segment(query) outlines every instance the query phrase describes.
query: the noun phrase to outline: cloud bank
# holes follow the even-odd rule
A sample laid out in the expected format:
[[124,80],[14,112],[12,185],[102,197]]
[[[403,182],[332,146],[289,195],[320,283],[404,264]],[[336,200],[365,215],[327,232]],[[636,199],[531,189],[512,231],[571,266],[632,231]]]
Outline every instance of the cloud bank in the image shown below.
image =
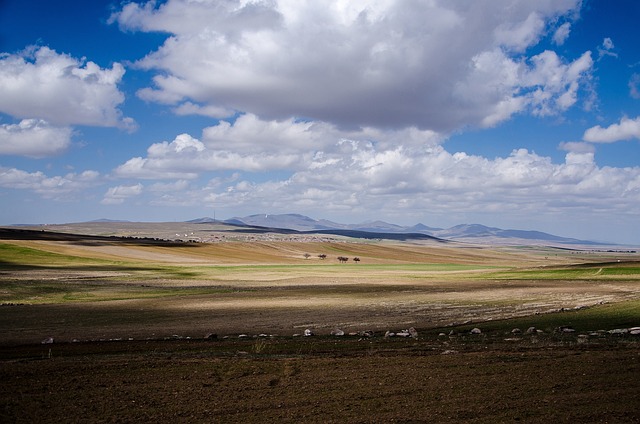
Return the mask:
[[134,122],[129,118],[123,117],[119,109],[124,100],[124,95],[117,87],[126,71],[120,63],[114,63],[110,69],[104,69],[92,62],[77,59],[65,54],[60,54],[47,47],[31,47],[18,54],[0,54],[0,111],[19,119],[41,119],[58,126],[81,125],[131,128]]
[[578,91],[588,84],[593,62],[589,51],[574,59],[563,59],[551,50],[528,56],[527,49],[551,34],[558,44],[568,36],[568,27],[559,19],[572,19],[581,5],[579,0],[546,1],[479,1],[462,3],[443,1],[416,1],[410,2],[376,1],[364,3],[341,0],[327,2],[273,1],[204,1],[170,0],[164,3],[127,4],[110,18],[127,31],[159,31],[171,34],[163,45],[136,63],[138,67],[156,72],[153,86],[141,89],[137,95],[148,101],[174,105],[178,113],[199,113],[219,117],[231,109],[254,114],[264,119],[308,118],[351,129],[361,127],[398,128],[411,127],[446,132],[466,126],[491,127],[518,113],[556,114],[575,104]]
[[72,129],[68,127],[54,127],[44,120],[30,119],[25,119],[16,124],[4,124],[0,125],[0,155],[18,155],[39,158],[52,155],[57,154],[67,149],[71,142]]

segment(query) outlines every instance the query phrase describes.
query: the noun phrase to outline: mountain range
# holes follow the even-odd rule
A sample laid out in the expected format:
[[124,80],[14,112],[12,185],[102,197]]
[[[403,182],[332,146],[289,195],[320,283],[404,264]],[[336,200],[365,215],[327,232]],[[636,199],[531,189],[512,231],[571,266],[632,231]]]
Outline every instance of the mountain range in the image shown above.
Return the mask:
[[446,229],[427,226],[421,223],[410,226],[403,226],[380,221],[371,221],[358,224],[343,224],[322,219],[318,220],[299,214],[256,214],[243,217],[236,217],[222,221],[209,218],[202,218],[190,221],[190,223],[199,223],[222,222],[232,225],[291,230],[299,232],[315,232],[347,235],[356,233],[366,233],[396,235],[396,240],[402,235],[414,235],[410,238],[434,238],[444,240],[490,244],[527,244],[570,245],[604,245],[605,243],[562,237],[538,231],[511,229],[503,229],[476,224],[461,224]]

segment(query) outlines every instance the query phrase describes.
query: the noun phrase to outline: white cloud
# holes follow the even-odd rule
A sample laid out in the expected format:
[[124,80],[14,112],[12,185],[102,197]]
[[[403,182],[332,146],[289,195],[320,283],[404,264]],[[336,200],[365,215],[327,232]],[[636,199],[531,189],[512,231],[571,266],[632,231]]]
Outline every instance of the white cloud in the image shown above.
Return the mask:
[[42,119],[59,126],[74,125],[107,126],[120,127],[129,130],[136,126],[131,118],[124,118],[118,108],[124,101],[124,95],[117,87],[125,72],[123,66],[115,62],[110,69],[102,69],[95,63],[77,59],[65,54],[60,54],[46,47],[32,47],[19,54],[0,54],[0,111],[16,118],[33,118]]
[[636,73],[634,73],[631,77],[628,84],[630,92],[629,92],[631,97],[635,99],[640,99],[640,74]]
[[132,158],[115,169],[114,174],[122,178],[168,179],[195,179],[201,172],[232,170],[259,172],[274,170],[297,170],[312,166],[321,166],[313,158],[324,158],[332,162],[342,152],[343,147],[339,140],[359,139],[361,143],[375,143],[379,148],[384,149],[400,144],[411,146],[422,146],[437,145],[444,137],[432,131],[411,128],[395,131],[386,131],[369,128],[351,131],[343,131],[330,124],[289,119],[281,121],[259,119],[256,115],[247,114],[239,117],[232,123],[224,121],[203,130],[202,140],[195,139],[189,134],[178,135],[173,141],[152,144],[147,150],[147,156]]
[[4,124],[0,125],[0,154],[7,155],[18,155],[37,158],[40,158],[57,154],[67,149],[71,142],[72,129],[68,127],[56,127],[49,125],[46,121],[33,119],[25,119],[17,124]]
[[445,132],[469,125],[490,126],[509,118],[514,113],[532,111],[538,114],[558,113],[577,102],[576,95],[591,69],[586,67],[579,75],[571,74],[571,60],[557,58],[556,67],[562,84],[558,88],[556,80],[543,80],[534,90],[540,90],[537,97],[532,94],[531,74],[541,71],[539,61],[529,62],[523,52],[537,43],[559,17],[573,18],[582,3],[578,0],[536,1],[507,0],[466,2],[420,1],[410,8],[403,2],[385,0],[363,3],[341,0],[320,3],[284,0],[256,1],[171,0],[162,3],[128,4],[110,18],[125,30],[162,31],[171,35],[162,46],[137,63],[140,68],[158,71],[153,86],[141,89],[137,95],[146,100],[175,105],[177,113],[199,113],[218,117],[230,109],[250,113],[267,120],[300,117],[331,123],[341,128],[373,127],[386,128],[413,127]]
[[557,217],[572,213],[592,213],[596,209],[624,215],[638,206],[640,199],[640,167],[622,169],[596,166],[593,151],[569,151],[563,163],[553,163],[551,159],[523,149],[515,150],[509,157],[492,159],[461,153],[449,153],[440,146],[420,150],[398,148],[394,150],[378,151],[371,145],[347,142],[341,155],[336,155],[331,163],[323,159],[323,166],[314,166],[295,172],[288,179],[261,183],[241,180],[230,186],[217,189],[205,198],[210,206],[284,212],[295,210],[317,215],[317,210],[322,210],[325,216],[347,211],[354,216],[391,217],[432,214],[449,215],[495,212],[502,216]]
[[571,22],[566,22],[559,26],[554,33],[552,39],[555,44],[559,46],[564,44],[570,34],[571,28]]
[[111,205],[122,204],[126,200],[132,197],[138,196],[142,193],[143,189],[143,185],[139,183],[135,185],[122,185],[114,187],[109,188],[102,199],[101,203],[105,205]]
[[582,138],[586,141],[594,143],[611,143],[624,140],[629,140],[635,138],[640,140],[640,117],[636,117],[635,119],[630,119],[626,117],[622,117],[619,124],[613,124],[606,128],[602,128],[600,125],[589,128],[585,132]]
[[70,173],[63,176],[57,176],[49,177],[40,171],[32,173],[14,168],[0,167],[0,187],[18,190],[27,190],[35,192],[45,199],[67,200],[82,192],[88,188],[95,186],[100,183],[100,173],[90,170],[79,173]]
[[523,51],[528,47],[536,43],[538,39],[542,34],[545,27],[545,23],[544,18],[535,11],[530,13],[524,21],[518,22],[507,22],[498,26],[494,32],[496,41],[501,45],[519,52]]
[[618,54],[613,51],[615,47],[613,42],[612,39],[607,37],[603,41],[601,47],[598,48],[599,58],[600,59],[601,59],[605,56],[618,57]]
[[178,115],[198,115],[210,117],[215,118],[224,118],[232,116],[235,112],[231,110],[225,108],[212,105],[202,106],[190,102],[186,102],[181,104],[177,107],[173,109],[174,113]]
[[568,152],[581,153],[595,153],[595,148],[592,143],[580,142],[564,142],[560,144],[559,148]]
[[181,179],[153,186],[151,204],[170,206],[207,206],[237,214],[241,211],[299,212],[322,217],[347,214],[351,216],[395,219],[401,215],[404,220],[438,214],[446,219],[481,214],[521,219],[526,216],[545,222],[559,222],[570,214],[584,216],[596,214],[625,216],[640,205],[640,167],[617,168],[596,166],[594,144],[583,142],[564,142],[560,147],[567,152],[564,161],[559,163],[526,149],[516,149],[507,157],[490,158],[445,150],[440,134],[415,129],[396,131],[367,129],[359,131],[344,131],[325,123],[289,120],[281,121],[264,121],[253,115],[244,115],[233,123],[224,122],[204,130],[200,141],[185,133],[170,142],[157,143],[149,148],[147,157],[129,161],[115,172],[116,176],[132,177],[126,170],[135,162],[138,177]]

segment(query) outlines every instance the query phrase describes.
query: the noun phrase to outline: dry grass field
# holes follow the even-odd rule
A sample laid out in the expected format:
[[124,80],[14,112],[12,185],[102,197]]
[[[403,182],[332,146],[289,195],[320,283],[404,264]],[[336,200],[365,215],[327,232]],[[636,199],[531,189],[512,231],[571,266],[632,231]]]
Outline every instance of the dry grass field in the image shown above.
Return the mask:
[[[493,247],[431,242],[408,242],[230,232],[220,227],[117,224],[94,223],[81,228],[40,228],[35,231],[3,230],[0,239],[0,392],[0,422],[136,422],[140,421],[247,422],[639,422],[640,337],[619,330],[640,326],[640,254],[624,252],[600,252],[542,247]],[[418,338],[384,337],[386,331],[398,332],[412,327],[418,331]],[[190,242],[163,241],[179,235]],[[478,336],[468,333],[475,327],[482,329]],[[340,255],[350,259],[345,263],[337,262]],[[330,335],[340,328],[345,336]],[[308,329],[314,337],[301,336]],[[525,333],[532,326],[540,331]]]

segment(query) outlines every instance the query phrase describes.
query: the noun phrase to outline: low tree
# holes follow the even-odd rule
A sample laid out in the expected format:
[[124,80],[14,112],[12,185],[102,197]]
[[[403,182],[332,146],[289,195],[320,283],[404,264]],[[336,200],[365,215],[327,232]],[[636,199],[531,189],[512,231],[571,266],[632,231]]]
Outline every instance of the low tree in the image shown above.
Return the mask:
[[305,259],[308,259],[311,255],[309,253],[305,253],[304,255]]
[[327,255],[325,254],[319,254],[318,257],[322,260],[326,259]]
[[347,262],[349,258],[347,257],[340,256],[337,258],[341,263],[346,262]]
[[357,263],[360,262],[360,258],[359,257],[355,257],[354,256],[353,261]]

